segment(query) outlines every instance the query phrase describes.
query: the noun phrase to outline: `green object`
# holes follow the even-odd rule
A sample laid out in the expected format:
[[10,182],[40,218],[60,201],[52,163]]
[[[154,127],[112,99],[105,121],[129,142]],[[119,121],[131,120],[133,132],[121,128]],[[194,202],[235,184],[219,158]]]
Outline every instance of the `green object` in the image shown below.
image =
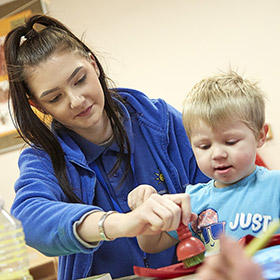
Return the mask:
[[188,268],[194,266],[203,262],[204,258],[204,253],[204,252],[197,255],[186,259],[182,261],[185,267]]
[[267,230],[267,231],[259,233],[261,234],[255,238],[245,247],[245,251],[246,255],[250,257],[254,255],[257,251],[265,247],[265,246],[269,241],[272,236],[278,230],[280,226],[280,221],[279,220],[271,222]]

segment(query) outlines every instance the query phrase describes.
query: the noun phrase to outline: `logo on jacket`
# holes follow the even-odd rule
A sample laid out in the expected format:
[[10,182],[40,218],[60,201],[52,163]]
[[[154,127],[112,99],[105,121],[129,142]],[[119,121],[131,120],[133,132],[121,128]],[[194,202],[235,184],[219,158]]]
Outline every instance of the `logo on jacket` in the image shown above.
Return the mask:
[[154,180],[158,181],[158,184],[160,184],[164,182],[165,180],[164,176],[159,169],[158,173],[154,173],[156,177],[156,179]]

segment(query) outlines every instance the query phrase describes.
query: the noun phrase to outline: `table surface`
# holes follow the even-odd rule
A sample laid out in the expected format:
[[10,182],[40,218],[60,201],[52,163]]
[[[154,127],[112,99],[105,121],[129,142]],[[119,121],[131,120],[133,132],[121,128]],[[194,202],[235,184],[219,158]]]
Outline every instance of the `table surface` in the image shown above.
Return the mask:
[[[129,276],[116,279],[113,280],[156,280],[161,278],[146,277],[142,277],[134,275],[133,276]],[[172,280],[196,280],[195,274],[190,274],[192,275],[187,275],[175,278],[169,279]]]
[[[114,280],[159,280],[163,278],[146,277],[143,277],[135,275],[131,275],[131,276],[122,277],[122,278],[113,279]],[[78,280],[108,280],[108,279],[112,280],[112,279],[110,276],[110,274],[101,274],[103,275],[98,275],[86,278],[80,279]],[[197,277],[196,279],[195,274],[190,274],[192,275],[188,275],[175,278],[169,279],[172,280],[197,280]]]
[[[147,277],[143,277],[135,275],[125,276],[127,277],[116,278],[112,279],[109,273],[105,273],[107,274],[98,275],[86,278],[80,279],[78,280],[109,280],[107,279],[114,280],[159,280],[164,278]],[[187,275],[174,278],[170,279],[171,280],[197,280],[197,277],[196,279],[195,274],[189,274],[191,275]]]

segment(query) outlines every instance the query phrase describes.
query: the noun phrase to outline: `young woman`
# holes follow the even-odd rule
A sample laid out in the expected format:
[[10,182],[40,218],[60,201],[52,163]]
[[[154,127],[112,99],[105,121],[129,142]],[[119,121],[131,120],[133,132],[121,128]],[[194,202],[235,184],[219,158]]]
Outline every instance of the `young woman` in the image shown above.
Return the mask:
[[[5,54],[10,85],[10,92],[15,126],[21,136],[30,146],[21,153],[19,160],[20,176],[15,185],[16,197],[11,211],[23,224],[27,244],[50,256],[59,256],[59,279],[76,279],[106,272],[110,272],[113,278],[133,274],[133,265],[141,266],[145,265],[155,268],[169,265],[176,260],[176,254],[173,248],[159,254],[146,255],[140,250],[134,237],[140,234],[176,229],[181,219],[186,223],[190,218],[190,204],[183,193],[185,184],[209,181],[198,168],[181,120],[181,114],[161,99],[151,100],[141,92],[125,88],[110,89],[107,84],[108,80],[97,58],[92,51],[61,23],[53,18],[43,15],[37,15],[28,19],[25,25],[17,27],[7,35],[5,43]],[[141,184],[147,184],[156,189],[158,193],[153,195],[140,207],[130,212],[127,202],[127,196],[130,191]],[[45,116],[52,117],[51,125],[35,112],[32,107],[36,108]],[[161,194],[178,193],[175,197]]]

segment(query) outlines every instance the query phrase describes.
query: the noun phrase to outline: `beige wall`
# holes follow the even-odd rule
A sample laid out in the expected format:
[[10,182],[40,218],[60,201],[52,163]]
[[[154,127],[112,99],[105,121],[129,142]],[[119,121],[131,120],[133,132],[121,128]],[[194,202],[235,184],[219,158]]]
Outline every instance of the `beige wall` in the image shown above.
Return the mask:
[[[267,120],[272,126],[273,138],[259,152],[270,168],[275,169],[280,169],[280,122],[279,124],[280,78],[279,68],[280,62],[280,19],[279,15],[280,5],[280,0],[153,0],[48,0],[49,14],[61,20],[80,36],[84,33],[85,40],[101,58],[110,77],[116,82],[117,86],[130,87],[144,91],[149,97],[161,97],[181,111],[182,101],[186,92],[203,77],[216,73],[220,70],[225,70],[230,66],[241,73],[260,81],[260,85],[267,94]],[[1,186],[1,195],[6,195],[12,187],[18,173],[16,164],[17,152],[0,155],[2,181]]]
[[17,162],[19,154],[19,150],[16,150],[11,152],[3,154],[0,155],[0,165],[1,175],[0,192],[0,196],[4,197],[5,203],[5,207],[8,211],[9,210],[13,200],[14,196],[13,185],[19,174],[19,172],[17,166]]

